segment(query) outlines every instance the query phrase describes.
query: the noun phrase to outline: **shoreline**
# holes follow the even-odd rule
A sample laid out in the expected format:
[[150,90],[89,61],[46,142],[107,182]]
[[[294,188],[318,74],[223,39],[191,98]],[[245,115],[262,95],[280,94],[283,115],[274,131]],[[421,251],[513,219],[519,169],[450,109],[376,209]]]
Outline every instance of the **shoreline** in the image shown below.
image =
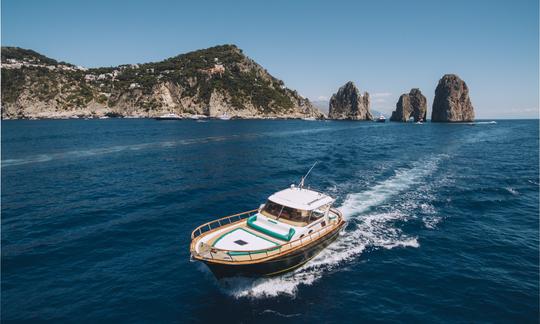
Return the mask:
[[[57,118],[53,117],[49,118],[48,117],[40,118],[33,117],[27,118],[1,118],[0,122],[9,121],[43,121],[47,120],[49,121],[72,120],[102,120],[115,119],[113,120],[122,119],[140,119],[162,121],[195,121],[202,120],[200,121],[220,120],[224,121],[241,120],[254,120],[261,121],[265,120],[284,121],[288,120],[309,121],[317,121],[356,122],[376,122],[376,120],[362,120],[340,119],[331,119],[327,118],[321,119],[309,119],[298,117],[232,117],[228,119],[222,119],[218,117],[202,117],[196,118],[188,117],[184,117],[176,119],[166,120],[160,120],[155,117],[129,116],[124,117],[75,117]],[[433,122],[429,119],[422,124],[452,124],[457,125],[462,124],[466,125],[480,122],[501,121],[535,120],[540,121],[540,118],[480,118],[473,121],[461,122]],[[416,124],[413,122],[401,122],[389,121],[383,124]]]
[[[313,121],[317,121],[334,120],[325,118],[321,119],[306,119],[306,117],[231,117],[227,119],[222,119],[218,117],[183,117],[171,119],[163,119],[161,120],[157,117],[129,116],[101,117],[79,117],[76,116],[72,117],[34,117],[12,118],[1,118],[0,120],[3,121],[30,120],[34,121],[41,120],[96,120],[119,119],[151,119],[160,121],[173,120],[190,120],[195,121],[200,120],[204,121],[209,120],[221,120],[225,121],[232,120],[298,120]],[[368,122],[370,120],[365,120]]]

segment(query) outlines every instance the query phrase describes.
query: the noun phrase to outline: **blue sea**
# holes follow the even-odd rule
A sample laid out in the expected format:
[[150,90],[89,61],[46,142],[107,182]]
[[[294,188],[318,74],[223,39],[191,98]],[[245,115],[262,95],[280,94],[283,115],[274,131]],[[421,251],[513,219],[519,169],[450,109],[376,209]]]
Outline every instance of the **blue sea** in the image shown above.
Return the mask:
[[[307,323],[398,322],[494,322],[537,323],[539,318],[539,135],[537,120],[501,120],[494,123],[460,124],[414,124],[355,122],[265,121],[261,120],[163,121],[140,119],[3,121],[1,132],[1,322],[88,322],[159,323],[170,322]],[[191,230],[206,221],[259,207],[270,194],[297,182],[315,161],[319,161],[306,183],[333,195],[349,223],[335,243],[298,270],[278,277],[257,279],[237,278],[218,282],[204,265],[190,261],[189,248]]]

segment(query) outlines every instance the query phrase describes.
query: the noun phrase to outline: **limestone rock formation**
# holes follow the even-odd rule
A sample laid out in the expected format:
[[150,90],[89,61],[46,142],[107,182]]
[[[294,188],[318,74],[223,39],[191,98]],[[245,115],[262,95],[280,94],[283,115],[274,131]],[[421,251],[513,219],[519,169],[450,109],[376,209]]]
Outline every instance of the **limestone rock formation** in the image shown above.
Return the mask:
[[447,74],[441,78],[435,91],[435,96],[432,108],[432,122],[467,122],[474,121],[475,116],[473,107],[469,95],[469,90],[465,82],[456,75],[452,74]]
[[363,97],[353,82],[349,81],[339,89],[337,93],[332,96],[329,103],[329,118],[343,120],[343,119],[354,120],[372,120],[373,118],[370,109],[370,103],[369,94],[365,91]]
[[425,121],[427,113],[427,102],[426,98],[418,88],[414,88],[407,94],[402,94],[399,99],[396,105],[396,110],[392,112],[391,118],[390,119],[391,121],[406,122],[413,116],[415,122],[421,121]]

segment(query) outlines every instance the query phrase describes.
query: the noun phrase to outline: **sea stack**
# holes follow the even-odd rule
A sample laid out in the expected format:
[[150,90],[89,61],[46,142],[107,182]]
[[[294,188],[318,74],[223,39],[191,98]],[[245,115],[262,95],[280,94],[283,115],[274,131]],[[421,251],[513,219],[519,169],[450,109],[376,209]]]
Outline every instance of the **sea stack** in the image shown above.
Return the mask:
[[409,94],[402,94],[399,99],[396,105],[396,110],[392,112],[390,120],[400,122],[407,122],[412,116],[415,122],[422,121],[426,121],[427,109],[427,101],[425,96],[421,92],[418,88],[414,88],[410,90]]
[[469,90],[465,82],[456,75],[452,74],[447,74],[440,79],[435,92],[435,96],[432,108],[432,113],[431,122],[469,122],[474,121],[474,110],[469,95]]
[[346,120],[372,120],[373,118],[370,111],[370,103],[369,94],[365,91],[363,96],[352,81],[349,81],[343,86],[332,96],[329,102],[329,119]]

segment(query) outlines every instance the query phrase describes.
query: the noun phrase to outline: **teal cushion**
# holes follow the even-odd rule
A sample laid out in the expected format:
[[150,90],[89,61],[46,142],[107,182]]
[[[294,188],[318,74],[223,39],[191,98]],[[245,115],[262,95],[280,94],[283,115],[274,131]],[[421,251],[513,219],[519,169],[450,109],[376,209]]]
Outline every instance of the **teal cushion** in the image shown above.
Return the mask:
[[257,215],[252,215],[254,216],[249,217],[247,221],[247,225],[252,228],[258,231],[275,238],[286,241],[290,241],[293,236],[294,236],[295,232],[294,228],[290,228],[288,234],[283,234],[277,233],[268,229],[255,224],[255,222],[257,219]]

